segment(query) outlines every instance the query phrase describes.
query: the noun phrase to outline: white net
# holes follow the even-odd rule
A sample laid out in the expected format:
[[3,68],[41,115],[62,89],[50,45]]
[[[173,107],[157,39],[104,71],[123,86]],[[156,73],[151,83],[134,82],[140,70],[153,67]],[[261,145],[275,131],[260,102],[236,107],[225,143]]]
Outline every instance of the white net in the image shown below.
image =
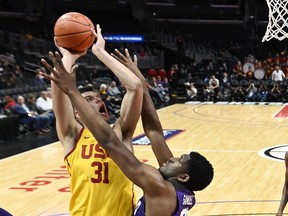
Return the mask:
[[269,10],[269,19],[267,27],[266,32],[261,42],[268,41],[273,38],[280,40],[283,40],[284,38],[288,38],[288,7],[287,9],[288,4],[288,0],[266,0]]

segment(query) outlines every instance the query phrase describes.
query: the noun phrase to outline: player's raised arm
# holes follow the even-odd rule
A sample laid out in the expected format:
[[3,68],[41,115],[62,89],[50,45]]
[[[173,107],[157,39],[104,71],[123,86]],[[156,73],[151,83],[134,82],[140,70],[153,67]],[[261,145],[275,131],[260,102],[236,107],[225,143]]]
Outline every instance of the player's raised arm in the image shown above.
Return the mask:
[[137,58],[134,54],[134,62],[129,53],[128,49],[125,49],[125,56],[120,52],[116,49],[114,54],[111,55],[116,58],[132,71],[136,75],[139,77],[142,82],[143,90],[143,103],[141,117],[144,130],[146,135],[149,139],[151,143],[153,151],[157,159],[160,166],[165,162],[170,159],[173,155],[168,146],[164,138],[162,126],[160,122],[152,100],[147,87],[145,79],[141,72],[137,66]]
[[[51,82],[52,92],[52,97],[53,109],[56,119],[56,124],[57,134],[60,141],[63,146],[65,155],[72,150],[75,141],[75,137],[77,137],[81,126],[77,122],[74,117],[74,111],[69,98],[68,97],[54,82]],[[66,49],[60,47],[55,38],[54,40],[55,44],[57,48],[58,48],[62,55],[62,60],[63,64],[67,71],[70,71],[73,65],[78,58],[86,53],[86,51],[79,53],[73,54]]]
[[[105,49],[105,41],[101,33],[101,29],[98,23],[96,27],[97,32],[91,30],[94,34],[97,39],[96,43],[92,46],[92,51],[102,63],[104,63],[118,78],[125,86],[127,90],[122,101],[120,112],[120,118],[116,121],[115,126],[116,128],[120,127],[124,139],[132,139],[133,134],[135,130],[141,112],[142,104],[142,97],[143,91],[141,87],[141,82],[137,76],[133,73],[125,66],[110,55]],[[125,143],[127,147],[131,149],[131,141],[129,146]]]

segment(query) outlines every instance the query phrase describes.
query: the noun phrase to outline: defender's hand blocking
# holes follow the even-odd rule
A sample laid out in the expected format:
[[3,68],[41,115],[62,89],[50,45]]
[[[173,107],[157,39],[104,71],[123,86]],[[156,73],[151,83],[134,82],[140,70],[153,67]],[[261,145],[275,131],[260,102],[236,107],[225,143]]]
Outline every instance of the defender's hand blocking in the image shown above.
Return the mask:
[[41,59],[42,64],[52,73],[50,75],[40,72],[42,76],[43,76],[48,79],[53,81],[63,92],[67,94],[72,90],[77,90],[76,83],[76,76],[75,76],[78,65],[74,65],[71,70],[71,73],[67,72],[67,71],[64,66],[59,53],[57,52],[56,51],[54,55],[53,52],[49,52],[49,56],[52,61],[54,68],[48,63],[43,59]]
[[115,49],[115,54],[113,53],[111,53],[111,55],[126,66],[129,65],[133,65],[133,64],[137,66],[137,57],[136,55],[132,56],[135,58],[133,59],[132,59],[129,52],[127,48],[125,48],[125,55],[127,56],[125,56],[117,49]]
[[133,72],[136,70],[139,70],[137,66],[138,62],[137,61],[137,56],[135,55],[132,57],[135,59],[132,59],[129,52],[127,48],[125,48],[125,55],[127,56],[125,56],[117,49],[115,49],[115,54],[113,53],[111,53],[111,57],[112,56],[127,67],[127,68]]

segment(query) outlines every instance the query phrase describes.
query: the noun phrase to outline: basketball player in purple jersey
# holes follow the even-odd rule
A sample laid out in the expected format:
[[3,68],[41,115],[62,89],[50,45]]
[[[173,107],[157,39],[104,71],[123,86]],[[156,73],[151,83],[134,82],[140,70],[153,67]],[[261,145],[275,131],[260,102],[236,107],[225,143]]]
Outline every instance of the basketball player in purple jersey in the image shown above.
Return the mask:
[[[135,54],[133,62],[127,49],[125,50],[126,57],[116,49],[115,51],[116,55],[115,56],[112,52],[112,56],[119,60],[121,62],[137,76],[139,77],[142,82],[143,90],[143,103],[141,116],[142,122],[143,127],[146,135],[149,139],[151,143],[152,149],[160,167],[160,173],[161,171],[161,166],[171,159],[173,155],[168,146],[166,142],[163,134],[163,130],[153,103],[148,90],[145,79],[141,72],[137,66],[137,57]],[[189,210],[194,206],[196,202],[194,192],[180,186],[177,186],[177,181],[175,184],[171,181],[176,193],[176,207],[172,215],[173,216],[183,216],[187,215]],[[146,197],[144,193],[144,195],[138,202],[135,211],[135,216],[146,216],[145,201]],[[190,157],[196,154],[195,152],[191,152]],[[207,173],[211,175],[211,170],[207,170]],[[175,198],[171,205],[175,204]],[[213,170],[212,173],[213,176]]]
[[12,216],[12,214],[11,214],[2,208],[0,208],[0,216]]
[[[129,179],[137,185],[143,190],[144,196],[142,199],[146,203],[141,202],[138,209],[135,210],[135,215],[158,215],[164,216],[167,215],[187,215],[188,210],[195,204],[194,191],[202,190],[209,185],[213,177],[213,168],[206,158],[196,152],[192,152],[189,154],[184,154],[179,158],[170,157],[172,154],[167,146],[160,143],[157,148],[158,140],[160,141],[165,137],[159,135],[159,128],[157,130],[149,131],[152,127],[146,127],[145,132],[149,134],[149,137],[154,136],[153,145],[152,147],[154,152],[164,151],[165,153],[157,155],[158,162],[162,165],[157,169],[147,164],[141,163],[121,142],[115,133],[107,123],[102,119],[96,101],[94,104],[86,101],[81,95],[75,85],[75,73],[78,66],[73,66],[70,73],[67,72],[62,63],[59,53],[54,54],[50,53],[50,57],[56,70],[45,61],[41,61],[54,76],[42,74],[47,78],[53,81],[70,99],[75,108],[81,117],[81,121],[88,127],[92,134]],[[141,89],[145,89],[145,98],[148,102],[144,102],[148,106],[153,106],[150,97],[147,97],[148,92],[147,88],[142,85]],[[154,118],[154,123],[157,121],[156,127],[161,127],[157,115],[156,114],[149,116],[150,120]],[[154,106],[153,109],[149,108],[144,111],[143,119],[149,115],[144,112],[151,111],[155,111]],[[102,30],[97,24],[97,33]]]

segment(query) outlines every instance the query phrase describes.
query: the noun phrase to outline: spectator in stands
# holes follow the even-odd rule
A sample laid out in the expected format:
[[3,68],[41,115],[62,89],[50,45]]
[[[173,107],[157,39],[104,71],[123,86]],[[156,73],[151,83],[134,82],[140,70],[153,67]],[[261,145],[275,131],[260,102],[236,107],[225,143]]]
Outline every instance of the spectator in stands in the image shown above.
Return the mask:
[[280,69],[279,65],[278,65],[274,68],[276,69],[272,72],[272,76],[271,79],[276,82],[280,82],[284,80],[285,79],[286,79],[284,72]]
[[239,71],[242,71],[243,69],[241,61],[238,60],[234,66],[233,65],[232,71],[235,75],[239,73]]
[[185,79],[186,84],[187,82],[190,83],[190,84],[195,82],[194,78],[193,78],[191,73],[188,73]]
[[282,65],[282,68],[286,78],[288,78],[288,57]]
[[219,93],[219,99],[223,101],[232,101],[234,97],[234,90],[230,83],[231,82],[227,82],[221,89]]
[[226,87],[227,83],[229,82],[230,84],[230,80],[226,71],[222,73],[222,76],[219,81],[220,83],[220,88],[222,88]]
[[19,115],[20,119],[20,123],[27,125],[32,127],[34,131],[37,135],[41,135],[50,131],[51,130],[47,129],[49,122],[49,118],[50,117],[37,115],[37,113],[35,113],[29,110],[28,106],[25,104],[25,100],[23,96],[18,96],[17,100],[17,104],[13,107],[11,108],[13,113]]
[[29,94],[26,100],[26,105],[29,109],[31,111],[35,113],[38,113],[38,110],[36,104],[36,98],[34,94]]
[[249,101],[255,101],[256,99],[258,90],[255,86],[254,82],[251,82],[247,89],[246,90],[246,99]]
[[274,67],[271,66],[267,61],[263,61],[263,64],[262,64],[265,71],[265,79],[271,79],[272,77],[272,72],[274,71]]
[[36,86],[44,86],[48,84],[44,81],[43,76],[38,73],[37,72],[33,81],[33,85]]
[[254,78],[254,71],[252,71],[252,67],[249,65],[248,67],[248,71],[246,73],[246,79],[249,80],[255,79]]
[[283,91],[282,96],[283,94],[283,102],[288,102],[288,86],[286,86],[286,87]]
[[121,93],[117,86],[117,83],[114,81],[113,80],[110,84],[110,86],[108,86],[107,91],[109,95],[113,97],[113,96],[116,97],[119,95],[121,95]]
[[149,92],[154,102],[154,104],[163,103],[165,102],[165,92],[162,86],[163,85],[159,86],[158,86],[156,82],[156,77],[150,77],[150,80],[147,81],[147,85],[148,85]]
[[139,52],[138,53],[140,57],[145,57],[145,51],[143,47],[139,50]]
[[41,91],[40,95],[36,100],[36,105],[37,109],[41,115],[43,113],[49,117],[51,123],[55,121],[55,118],[53,110],[52,100],[49,96],[48,98],[48,92],[46,91]]
[[258,69],[263,68],[262,62],[258,60],[255,60],[254,67],[255,65],[255,70]]
[[162,85],[166,94],[167,95],[171,95],[172,91],[170,83],[167,77],[164,77],[163,80]]
[[108,95],[107,90],[107,85],[102,83],[99,88],[99,90],[101,97],[105,97],[105,99]]
[[46,89],[47,93],[47,97],[51,99],[52,99],[52,91],[51,87],[47,87]]
[[232,78],[237,78],[235,79],[241,80],[247,77],[246,76],[246,75],[244,71],[243,70],[242,64],[241,61],[237,61],[237,62],[234,66],[232,70],[233,74],[232,75],[231,74]]
[[95,68],[94,67],[92,71],[89,75],[89,80],[92,84],[94,82],[92,81],[98,77],[97,69]]
[[198,90],[197,89],[194,85],[194,83],[190,83],[186,82],[184,85],[185,87],[186,95],[186,99],[189,101],[196,101],[197,99],[197,94]]
[[219,70],[223,72],[225,72],[229,71],[229,69],[226,62],[224,62],[219,66]]
[[167,74],[168,80],[171,81],[177,77],[178,73],[178,66],[177,64],[173,64],[173,66],[172,64]]
[[4,66],[3,62],[4,64],[4,58],[0,58],[0,75],[6,74],[5,73]]
[[159,98],[161,102],[167,102],[169,99],[169,94],[168,97],[166,97],[167,95],[165,90],[162,84],[158,84],[157,81],[156,77],[151,77],[150,81],[149,82],[149,87],[150,91],[154,91],[153,95],[155,95],[155,92],[158,97],[158,100]]
[[215,68],[213,62],[211,61],[210,60],[207,66],[206,65],[206,70],[210,71],[214,71]]
[[157,73],[161,78],[163,80],[166,76],[167,78],[167,71],[165,69],[161,68],[162,69],[159,69]]
[[46,91],[41,91],[40,94],[41,95],[37,98],[36,103],[37,109],[38,109],[40,113],[47,112],[52,112],[53,110],[52,102],[51,98],[48,97],[48,92]]
[[0,75],[0,89],[4,89],[8,88],[7,83],[7,81],[4,75]]
[[269,95],[270,99],[270,101],[277,102],[281,102],[283,98],[282,97],[282,91],[279,85],[280,84],[275,83],[277,84],[274,84]]
[[108,95],[111,97],[110,100],[113,103],[117,104],[121,104],[122,99],[123,97],[121,93],[121,92],[117,86],[117,85],[116,81],[112,81],[108,87],[107,90]]
[[2,58],[1,60],[0,69],[0,73],[3,74],[9,74],[9,73],[11,69],[9,66],[9,62],[6,58]]
[[149,82],[148,80],[150,88],[157,88],[157,85],[156,78],[154,75],[153,77],[149,77]]
[[11,75],[7,75],[6,82],[7,89],[8,88],[12,88],[16,87],[16,81],[14,77],[12,76],[14,75],[9,74]]
[[235,101],[239,102],[240,101],[245,101],[245,95],[244,91],[245,92],[243,87],[244,86],[240,85],[235,89],[234,94]]
[[43,112],[40,114],[39,115],[39,111],[36,104],[36,98],[34,94],[29,94],[25,104],[26,104],[26,105],[29,109],[32,112],[38,115],[43,116],[47,116],[49,118],[49,122],[47,124],[47,128],[49,128],[53,127],[55,122],[55,118],[53,112],[52,113],[49,111],[47,112]]
[[208,101],[209,101],[213,98],[214,92],[210,91],[212,90],[210,89],[208,84],[204,84],[203,89],[203,100]]
[[31,41],[33,38],[33,36],[30,30],[28,30],[24,35],[24,36],[27,41]]
[[16,65],[15,66],[13,73],[15,78],[23,78],[23,74],[21,69],[19,65],[18,64]]
[[156,76],[156,82],[158,86],[159,84],[163,86],[163,84],[162,77],[159,75]]
[[178,72],[178,78],[181,79],[181,78],[184,79],[186,78],[188,72],[185,64],[183,62],[180,66],[180,68]]
[[[102,101],[105,103],[107,110],[110,115],[115,115],[111,117],[119,117],[120,111],[120,105],[113,102],[116,102],[114,101],[113,101],[112,97],[108,94],[107,89],[107,85],[103,83],[104,84],[101,84],[99,88],[99,92],[101,96]],[[95,88],[91,88],[92,91]]]
[[274,64],[279,65],[280,65],[280,60],[281,60],[279,52],[278,54],[277,52],[274,58]]
[[209,81],[209,88],[213,94],[213,98],[214,102],[217,101],[218,94],[220,85],[219,80],[214,76],[216,75],[211,75],[211,77]]
[[259,87],[257,94],[257,100],[261,102],[265,102],[267,99],[267,97],[269,93],[266,85],[265,84],[261,84]]
[[6,103],[4,107],[5,112],[9,112],[9,109],[14,106],[16,105],[16,101],[14,99],[12,95],[6,95],[5,98]]

